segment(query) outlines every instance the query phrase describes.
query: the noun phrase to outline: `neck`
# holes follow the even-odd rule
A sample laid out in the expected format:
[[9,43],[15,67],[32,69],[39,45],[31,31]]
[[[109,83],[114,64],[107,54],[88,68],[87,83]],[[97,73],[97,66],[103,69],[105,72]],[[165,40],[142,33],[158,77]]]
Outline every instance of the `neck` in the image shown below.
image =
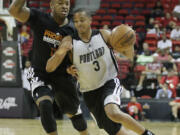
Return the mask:
[[83,33],[79,33],[79,36],[83,41],[88,42],[89,41],[91,37],[92,31],[90,28],[87,32]]
[[59,23],[59,26],[63,26],[63,25],[67,24],[68,20],[67,18],[62,18],[56,14],[54,13],[51,14],[54,19],[55,20],[58,25]]

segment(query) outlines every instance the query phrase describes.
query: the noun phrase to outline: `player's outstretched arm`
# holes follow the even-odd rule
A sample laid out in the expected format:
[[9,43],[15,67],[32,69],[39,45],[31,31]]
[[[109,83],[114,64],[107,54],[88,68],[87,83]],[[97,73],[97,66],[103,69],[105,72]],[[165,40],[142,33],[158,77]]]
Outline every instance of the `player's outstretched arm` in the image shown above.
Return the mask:
[[14,0],[11,4],[8,11],[9,11],[10,15],[12,16],[19,21],[23,23],[25,23],[28,19],[30,15],[30,9],[26,7],[25,6],[25,0]]
[[[121,46],[123,47],[119,47],[117,51],[121,53],[122,55],[126,57],[132,61],[133,61],[134,57],[134,45],[128,45],[130,46],[124,45]],[[101,29],[103,30],[100,30],[101,33],[105,41],[109,46],[113,47],[110,42],[111,31],[105,30]],[[116,48],[112,48],[115,49],[116,51]]]
[[51,72],[55,71],[57,67],[61,64],[68,51],[72,50],[72,38],[70,36],[66,36],[68,37],[63,38],[62,42],[60,44],[58,49],[51,58],[49,58],[48,62],[47,60],[46,70],[47,72]]
[[107,44],[107,45],[112,46],[110,44],[110,40],[111,32],[112,31],[108,30],[101,29],[100,31],[102,36],[104,40]]

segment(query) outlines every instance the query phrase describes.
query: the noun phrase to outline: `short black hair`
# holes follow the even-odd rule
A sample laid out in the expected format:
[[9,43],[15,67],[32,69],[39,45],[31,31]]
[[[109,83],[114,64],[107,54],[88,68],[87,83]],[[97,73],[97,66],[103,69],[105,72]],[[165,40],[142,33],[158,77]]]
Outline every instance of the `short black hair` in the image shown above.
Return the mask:
[[73,15],[80,12],[85,12],[88,17],[91,17],[91,12],[88,10],[84,8],[80,8],[76,10],[73,12]]

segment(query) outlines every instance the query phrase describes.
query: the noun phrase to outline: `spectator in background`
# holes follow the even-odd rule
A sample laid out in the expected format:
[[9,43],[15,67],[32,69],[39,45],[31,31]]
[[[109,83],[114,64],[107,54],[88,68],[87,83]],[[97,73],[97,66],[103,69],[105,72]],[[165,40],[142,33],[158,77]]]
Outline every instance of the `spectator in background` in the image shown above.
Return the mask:
[[141,120],[142,118],[142,105],[141,104],[137,102],[136,97],[131,97],[131,99],[127,106],[127,110],[128,114],[132,116],[133,118],[137,120]]
[[152,18],[149,18],[149,22],[146,26],[147,31],[148,29],[152,29],[154,26],[155,21],[154,18],[150,17]]
[[168,39],[167,40],[166,34],[165,32],[162,36],[162,40],[158,41],[157,46],[159,49],[164,49],[168,48],[171,53],[172,51],[172,41]]
[[[152,63],[148,63],[147,62],[146,67],[144,72],[143,70],[140,76],[139,82],[136,88],[137,92],[138,91],[143,89],[143,83],[146,77],[146,79],[149,79],[153,80],[155,79],[159,82],[161,78],[161,67],[162,67],[161,63],[153,62]],[[154,88],[151,89],[155,89],[155,85]]]
[[153,53],[154,59],[155,61],[160,63],[164,63],[169,62],[173,60],[172,56],[169,54],[169,49],[167,48],[165,49],[158,49],[156,53],[154,55]]
[[172,30],[170,34],[170,38],[173,40],[179,40],[180,42],[180,26],[176,25],[174,29]]
[[179,79],[173,68],[174,67],[168,67],[170,68],[166,68],[167,72],[167,75],[163,76],[160,81],[160,87],[162,88],[167,87],[165,86],[167,82],[168,85],[168,87],[172,92],[172,98],[175,98],[177,95],[176,88],[179,82]]
[[[137,58],[136,63],[141,65],[145,65],[145,64],[153,62],[154,60],[153,56],[151,54],[150,50],[148,50],[145,46],[144,50],[145,49],[143,53],[142,54],[137,56]],[[147,49],[147,50],[146,51],[146,49]]]
[[170,16],[172,15],[168,12],[166,12],[165,17],[162,17],[160,23],[161,21],[162,26],[165,27],[169,30],[171,30],[177,22],[178,21],[176,17]]
[[170,107],[171,105],[172,114],[174,118],[175,123],[176,122],[179,122],[180,120],[178,117],[178,112],[180,108],[180,99],[175,99],[177,100],[174,100],[170,102],[169,103]]
[[164,16],[164,10],[160,0],[158,0],[156,3],[156,4],[152,11],[151,15],[153,18],[160,17]]
[[23,25],[20,33],[20,42],[21,44],[25,44],[28,40],[30,37],[30,35],[27,30],[27,26],[25,25]]
[[152,29],[148,29],[147,34],[156,34],[159,38],[162,33],[163,33],[160,29],[158,24],[154,24],[154,27]]
[[160,89],[159,88],[156,94],[156,98],[155,96],[156,99],[165,98],[171,98],[172,97],[172,93],[171,90],[168,89],[168,84],[165,83],[163,86],[165,86]]
[[180,46],[178,45],[177,44],[174,48],[174,50],[171,54],[171,56],[172,56],[174,60],[172,61],[176,62],[180,62]]
[[175,6],[173,10],[173,15],[179,18],[180,20],[180,0],[179,1],[178,5]]
[[31,66],[31,63],[28,59],[25,63],[25,67],[22,72],[22,82],[23,88],[29,91],[31,90],[29,81],[28,81],[26,76],[28,72],[29,67]]
[[[147,50],[149,50],[149,44],[145,42],[142,44],[142,49],[138,49],[138,53],[137,56],[142,55],[144,55],[144,52]],[[150,53],[151,55],[151,52]]]

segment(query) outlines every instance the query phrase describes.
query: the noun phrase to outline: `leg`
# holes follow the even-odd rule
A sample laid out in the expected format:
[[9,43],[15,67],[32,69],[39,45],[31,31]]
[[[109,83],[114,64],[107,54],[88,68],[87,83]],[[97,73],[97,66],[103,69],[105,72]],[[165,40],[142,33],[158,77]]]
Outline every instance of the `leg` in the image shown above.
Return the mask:
[[175,119],[179,118],[178,117],[178,110],[180,107],[180,103],[175,103],[172,107],[172,113]]
[[137,135],[133,132],[131,132],[127,130],[127,129],[122,126],[121,128],[116,135]]
[[141,90],[143,85],[143,82],[146,76],[145,71],[143,71],[140,76],[139,82],[137,86],[136,90]]
[[82,113],[76,115],[66,114],[70,119],[74,128],[78,131],[79,131],[80,135],[89,135],[87,128],[87,124],[82,114]]
[[57,79],[59,83],[57,84],[55,84],[55,99],[57,104],[61,109],[70,119],[74,128],[78,131],[80,135],[88,135],[87,124],[82,114],[82,111],[81,111],[79,98],[77,94],[76,86],[73,81],[68,78],[62,77],[64,78],[58,77],[60,78],[55,78]]
[[147,72],[143,71],[140,77],[138,85],[142,86],[144,80],[146,75],[146,73]]
[[48,135],[58,135],[57,130],[56,122],[54,117],[53,110],[53,95],[51,90],[46,84],[45,86],[45,81],[49,81],[48,80],[45,74],[33,68],[29,68],[29,70],[27,74],[27,78],[29,81],[31,85],[32,94],[33,98],[37,105],[39,109],[41,117],[41,122],[44,129]]
[[135,132],[141,135],[145,132],[145,128],[141,125],[129,115],[121,111],[117,105],[113,104],[107,104],[104,109],[105,109],[105,111],[108,117],[109,118],[113,121],[119,123],[120,123],[129,129],[130,129]]
[[104,109],[106,114],[109,119],[116,123],[120,123],[127,128],[135,132],[140,135],[148,135],[149,132],[149,135],[153,135],[154,134],[144,128],[140,123],[135,120],[129,115],[121,111],[119,107],[121,102],[120,96],[122,91],[122,88],[120,84],[119,80],[116,79],[115,78],[113,83],[112,80],[110,84],[106,84],[104,88],[105,92],[104,90],[103,100],[104,104]]
[[57,127],[53,112],[53,100],[51,95],[50,90],[48,87],[44,86],[42,87],[36,88],[36,90],[34,92],[34,96],[38,95],[38,97],[35,97],[37,106],[38,106],[40,112],[41,120],[42,125],[44,129],[48,135],[58,135],[57,131]]

